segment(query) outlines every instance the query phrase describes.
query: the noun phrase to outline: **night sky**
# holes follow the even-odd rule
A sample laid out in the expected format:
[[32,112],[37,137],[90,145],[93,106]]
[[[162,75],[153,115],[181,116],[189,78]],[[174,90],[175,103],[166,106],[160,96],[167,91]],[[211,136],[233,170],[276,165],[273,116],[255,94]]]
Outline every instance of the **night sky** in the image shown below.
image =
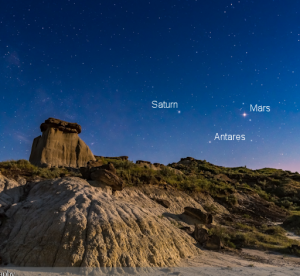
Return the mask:
[[[38,126],[46,119],[52,117],[81,124],[83,130],[80,136],[87,144],[95,155],[110,156],[128,155],[130,160],[135,161],[139,159],[167,164],[189,156],[223,166],[246,166],[253,169],[271,167],[300,172],[300,1],[271,0],[239,1],[216,0],[166,1],[119,0],[99,1],[38,0],[32,1],[1,1],[0,16],[0,123],[0,160],[17,159],[29,159],[33,139],[41,134]],[[245,135],[246,141],[222,141],[214,140],[216,134],[226,134]],[[152,100],[178,103],[178,109],[152,108]],[[270,112],[250,112],[250,104],[270,106]]]

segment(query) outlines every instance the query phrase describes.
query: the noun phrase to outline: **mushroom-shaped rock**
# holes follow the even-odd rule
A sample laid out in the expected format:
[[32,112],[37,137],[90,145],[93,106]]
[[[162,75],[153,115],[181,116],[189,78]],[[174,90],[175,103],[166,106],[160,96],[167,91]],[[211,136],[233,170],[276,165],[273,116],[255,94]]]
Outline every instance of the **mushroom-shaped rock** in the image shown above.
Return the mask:
[[42,132],[42,136],[36,137],[33,142],[29,161],[33,164],[37,166],[56,167],[60,166],[67,167],[72,167],[76,168],[86,166],[88,161],[92,160],[96,160],[93,154],[87,145],[79,138],[78,134],[81,133],[81,126],[76,123],[71,123],[57,119],[50,118],[41,124],[40,128]]

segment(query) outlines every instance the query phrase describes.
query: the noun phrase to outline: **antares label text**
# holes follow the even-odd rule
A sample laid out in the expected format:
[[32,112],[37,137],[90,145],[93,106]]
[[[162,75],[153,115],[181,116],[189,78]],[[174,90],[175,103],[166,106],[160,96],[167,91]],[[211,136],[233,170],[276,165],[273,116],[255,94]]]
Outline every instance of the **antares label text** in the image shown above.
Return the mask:
[[176,102],[170,102],[168,103],[164,101],[162,102],[152,101],[152,108],[178,108],[178,103]]
[[245,136],[244,134],[242,135],[234,135],[236,134],[233,135],[224,133],[226,134],[222,135],[224,134],[220,135],[217,132],[214,139],[215,141],[216,139],[219,140],[245,140]]

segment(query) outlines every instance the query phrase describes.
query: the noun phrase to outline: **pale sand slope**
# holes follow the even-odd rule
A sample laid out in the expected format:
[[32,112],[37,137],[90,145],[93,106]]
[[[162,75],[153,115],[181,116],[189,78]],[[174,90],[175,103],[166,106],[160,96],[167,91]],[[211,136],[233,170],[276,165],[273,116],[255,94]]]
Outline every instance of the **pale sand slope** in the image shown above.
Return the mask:
[[[292,257],[288,257],[278,254],[246,249],[239,255],[228,252],[222,253],[203,250],[202,254],[198,256],[185,259],[179,264],[179,267],[165,268],[141,268],[113,268],[113,270],[106,270],[102,268],[84,268],[79,273],[73,268],[61,269],[63,268],[48,268],[41,271],[36,268],[29,268],[30,273],[22,273],[26,268],[18,268],[8,267],[0,269],[0,272],[13,271],[19,276],[53,276],[66,275],[70,276],[81,275],[91,275],[95,276],[110,275],[137,275],[141,276],[160,275],[166,275],[170,276],[174,275],[189,276],[246,276],[250,275],[261,276],[293,276],[300,275],[300,258]],[[45,273],[40,272],[45,271]]]
[[20,197],[23,190],[16,182],[8,192],[7,180],[2,175],[3,183],[0,198],[1,204],[0,208],[7,218],[6,222],[0,228],[0,252],[4,263],[21,266],[60,267],[85,266],[91,267],[148,266],[162,267],[169,266],[176,266],[181,259],[197,255],[202,252],[197,247],[197,242],[185,232],[181,230],[161,215],[170,212],[177,212],[181,213],[186,205],[202,209],[202,206],[183,193],[171,198],[172,206],[169,210],[155,202],[138,189],[126,189],[113,195],[110,187],[99,188],[93,187],[85,180],[75,177],[70,177],[47,180],[29,184],[28,192]]
[[[152,187],[142,189],[132,188],[113,194],[109,187],[97,188],[93,187],[83,179],[73,177],[62,178],[31,183],[28,187],[24,187],[14,181],[0,176],[0,208],[8,216],[8,220],[0,229],[0,240],[1,254],[11,265],[30,266],[72,266],[76,265],[96,267],[125,266],[180,266],[164,271],[157,268],[155,273],[149,275],[171,275],[179,271],[183,275],[264,275],[300,275],[300,258],[288,257],[252,250],[245,250],[240,254],[215,252],[198,249],[195,240],[175,225],[180,218],[185,206],[189,206],[202,209],[201,205],[185,194],[177,191],[156,189]],[[166,209],[149,198],[153,197],[168,199],[171,203],[171,209]]]
[[248,249],[243,249],[239,255],[235,253],[225,252],[223,253],[204,250],[202,255],[183,260],[179,265],[181,267],[175,270],[185,275],[209,275],[213,276],[226,275],[240,276],[249,275],[273,276],[282,275],[300,275],[300,258],[291,256],[287,256],[271,252],[266,252]]

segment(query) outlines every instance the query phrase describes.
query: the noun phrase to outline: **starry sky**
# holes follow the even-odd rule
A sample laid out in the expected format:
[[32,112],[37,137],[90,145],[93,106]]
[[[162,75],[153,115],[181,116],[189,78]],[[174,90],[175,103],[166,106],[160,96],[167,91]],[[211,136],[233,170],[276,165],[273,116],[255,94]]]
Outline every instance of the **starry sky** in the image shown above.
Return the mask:
[[[209,1],[193,0],[151,1],[135,0],[96,1],[70,0],[36,0],[20,1],[1,1],[0,18],[0,84],[0,160],[16,159],[29,159],[33,139],[41,134],[38,126],[46,119],[52,117],[81,124],[83,130],[80,136],[87,144],[95,155],[110,156],[128,155],[130,160],[144,160],[166,164],[179,161],[183,157],[189,156],[223,166],[246,166],[253,169],[271,167],[300,172],[300,15],[300,1],[268,0],[241,1],[213,0]],[[216,134],[226,134],[245,135],[246,141],[222,141],[214,140]],[[178,103],[178,109],[152,108],[152,100]],[[270,106],[270,112],[250,112],[250,104]]]

